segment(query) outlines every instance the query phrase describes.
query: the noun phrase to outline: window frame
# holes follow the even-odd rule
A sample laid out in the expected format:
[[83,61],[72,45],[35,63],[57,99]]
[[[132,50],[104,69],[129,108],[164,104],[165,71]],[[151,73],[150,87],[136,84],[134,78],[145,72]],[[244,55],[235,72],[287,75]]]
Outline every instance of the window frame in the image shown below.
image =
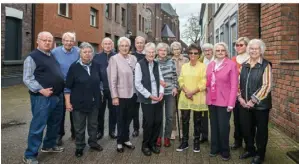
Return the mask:
[[[70,11],[69,6],[71,6],[67,3],[58,3],[58,15],[65,17],[68,17],[69,19],[70,15]],[[61,4],[65,4],[66,5],[66,9],[65,10],[66,14],[65,15],[60,12],[61,6]]]

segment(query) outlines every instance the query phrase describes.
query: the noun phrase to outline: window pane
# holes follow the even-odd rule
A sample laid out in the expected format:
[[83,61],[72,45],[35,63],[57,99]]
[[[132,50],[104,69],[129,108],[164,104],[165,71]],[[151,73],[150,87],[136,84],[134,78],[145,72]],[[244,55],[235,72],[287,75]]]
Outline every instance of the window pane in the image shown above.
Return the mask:
[[67,8],[67,4],[59,4],[60,8],[59,9],[59,14],[66,16],[67,16],[66,13],[67,13],[66,6]]

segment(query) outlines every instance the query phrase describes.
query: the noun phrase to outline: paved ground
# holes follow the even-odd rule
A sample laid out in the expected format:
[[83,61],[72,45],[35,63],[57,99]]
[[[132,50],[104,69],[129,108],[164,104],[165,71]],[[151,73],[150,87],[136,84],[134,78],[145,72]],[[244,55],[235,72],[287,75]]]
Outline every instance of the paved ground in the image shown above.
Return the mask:
[[[95,164],[101,163],[110,164],[115,163],[127,164],[131,163],[142,164],[146,163],[157,164],[174,164],[178,163],[182,164],[189,163],[209,163],[213,164],[224,163],[236,164],[243,163],[249,163],[251,159],[245,160],[239,160],[238,156],[242,153],[242,149],[236,151],[232,151],[232,159],[227,162],[223,162],[219,157],[211,158],[208,156],[210,143],[201,144],[201,153],[193,153],[192,148],[192,140],[188,141],[191,145],[187,151],[179,153],[174,150],[179,144],[177,139],[170,148],[162,148],[161,154],[149,157],[145,157],[140,150],[141,149],[142,135],[137,138],[133,138],[132,142],[136,145],[136,149],[132,151],[127,150],[122,154],[118,154],[115,149],[116,145],[116,142],[108,137],[106,133],[104,138],[98,142],[104,147],[104,152],[96,152],[92,151],[87,147],[82,158],[78,159],[74,156],[75,147],[74,142],[70,140],[69,127],[69,118],[67,114],[67,134],[63,140],[64,142],[65,152],[58,154],[50,154],[40,153],[39,157],[40,163],[51,164],[65,163],[80,164],[78,163]],[[1,135],[2,139],[1,148],[1,162],[5,164],[17,164],[21,163],[22,157],[27,144],[26,145],[29,124],[31,119],[31,115],[29,103],[29,96],[26,88],[22,85],[19,85],[2,89],[2,104],[1,117],[2,131]],[[272,164],[295,164],[292,160],[285,155],[287,151],[299,149],[299,144],[294,141],[282,133],[273,126],[269,125],[270,129],[269,134],[269,139],[265,163]],[[232,129],[230,142],[233,142],[232,135]],[[107,122],[105,125],[107,130]]]

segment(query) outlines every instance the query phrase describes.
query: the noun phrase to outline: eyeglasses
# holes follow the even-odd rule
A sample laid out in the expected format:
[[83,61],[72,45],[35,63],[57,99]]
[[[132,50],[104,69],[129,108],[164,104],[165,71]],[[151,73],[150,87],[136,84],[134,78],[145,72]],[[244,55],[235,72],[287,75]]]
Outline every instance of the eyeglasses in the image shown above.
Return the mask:
[[38,39],[41,40],[43,42],[47,42],[52,43],[54,41],[52,40],[42,39]]
[[74,43],[74,40],[63,40],[64,42],[69,43]]
[[192,55],[199,55],[199,53],[197,52],[190,52],[187,54]]
[[216,52],[226,52],[226,50],[216,50]]
[[245,45],[243,44],[237,44],[234,46],[239,47],[243,47]]

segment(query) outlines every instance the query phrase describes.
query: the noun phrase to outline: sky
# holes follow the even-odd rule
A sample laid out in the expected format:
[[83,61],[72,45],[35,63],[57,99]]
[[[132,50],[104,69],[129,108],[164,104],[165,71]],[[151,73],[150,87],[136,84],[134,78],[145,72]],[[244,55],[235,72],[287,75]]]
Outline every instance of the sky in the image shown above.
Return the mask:
[[[176,8],[176,13],[178,14],[180,23],[180,33],[182,33],[184,31],[184,27],[183,27],[187,22],[188,17],[192,14],[197,15],[199,15],[201,6],[201,3],[190,3],[186,4],[182,3],[171,3],[171,4],[175,10]],[[182,37],[181,39],[187,44],[189,44]]]

